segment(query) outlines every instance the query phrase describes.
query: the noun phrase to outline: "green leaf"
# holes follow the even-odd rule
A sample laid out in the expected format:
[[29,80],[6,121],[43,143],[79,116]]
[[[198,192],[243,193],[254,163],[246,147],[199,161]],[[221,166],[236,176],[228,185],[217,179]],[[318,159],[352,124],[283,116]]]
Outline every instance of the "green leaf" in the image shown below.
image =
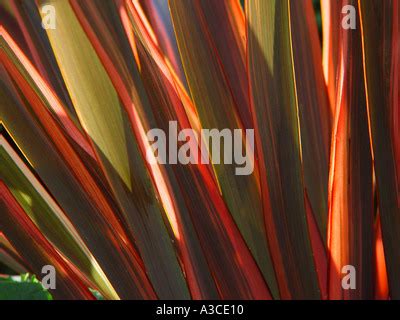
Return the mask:
[[42,284],[37,280],[35,276],[30,276],[28,273],[23,275],[4,278],[0,278],[0,300],[51,300],[53,299],[51,295],[47,290],[43,288]]

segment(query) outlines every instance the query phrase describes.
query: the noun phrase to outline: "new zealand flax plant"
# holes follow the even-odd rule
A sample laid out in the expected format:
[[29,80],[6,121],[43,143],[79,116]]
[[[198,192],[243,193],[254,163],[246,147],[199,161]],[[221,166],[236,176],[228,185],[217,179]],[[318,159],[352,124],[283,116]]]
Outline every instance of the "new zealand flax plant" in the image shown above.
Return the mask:
[[[322,31],[320,36],[312,0],[246,0],[242,8],[240,0],[0,0],[0,114],[1,118],[0,157],[0,261],[13,273],[30,272],[41,280],[43,266],[55,267],[57,286],[49,291],[57,299],[95,299],[94,290],[107,299],[400,299],[400,88],[400,0],[321,0]],[[203,129],[254,130],[255,145],[246,149],[254,155],[254,170],[248,175],[236,175],[234,164],[214,162],[165,163],[148,161],[149,131],[157,127],[167,133],[171,124],[200,134]],[[194,138],[189,149],[199,151],[202,158],[210,160],[213,153]]]

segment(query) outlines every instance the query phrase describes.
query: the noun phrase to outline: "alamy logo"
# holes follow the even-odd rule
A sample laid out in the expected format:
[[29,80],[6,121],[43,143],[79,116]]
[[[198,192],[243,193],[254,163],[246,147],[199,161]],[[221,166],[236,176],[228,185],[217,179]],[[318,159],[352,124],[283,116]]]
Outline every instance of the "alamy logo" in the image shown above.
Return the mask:
[[48,29],[52,29],[52,30],[56,29],[56,10],[54,6],[52,5],[45,5],[41,8],[42,18],[42,28],[47,30]]
[[42,284],[45,289],[56,289],[56,271],[54,266],[50,265],[46,265],[42,267],[41,273],[44,275],[41,281]]
[[244,130],[238,129],[231,130],[229,129],[202,129],[200,134],[191,129],[184,129],[178,132],[178,126],[176,121],[169,121],[168,140],[167,135],[162,129],[151,129],[147,134],[150,145],[146,155],[147,161],[152,164],[158,163],[163,164],[206,164],[210,162],[210,157],[212,164],[236,164],[235,175],[250,175],[254,169],[254,129],[245,129],[245,135],[243,135]]
[[344,275],[342,279],[342,288],[345,290],[355,290],[356,288],[356,270],[354,266],[350,265],[344,265],[341,271]]
[[342,9],[342,14],[344,14],[345,15],[342,20],[342,28],[346,30],[353,29],[351,30],[355,30],[356,28],[356,8],[352,5],[344,5]]

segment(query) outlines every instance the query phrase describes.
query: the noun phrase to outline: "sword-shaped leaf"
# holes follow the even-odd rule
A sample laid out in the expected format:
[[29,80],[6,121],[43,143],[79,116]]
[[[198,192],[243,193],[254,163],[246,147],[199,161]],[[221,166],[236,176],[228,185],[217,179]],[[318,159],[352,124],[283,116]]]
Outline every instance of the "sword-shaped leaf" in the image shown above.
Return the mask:
[[251,100],[256,131],[257,148],[260,166],[261,184],[266,230],[282,299],[299,298],[315,299],[320,297],[320,293],[310,240],[307,222],[301,153],[299,114],[299,104],[296,88],[293,55],[293,39],[291,33],[291,17],[290,2],[286,0],[274,1],[253,0],[245,2],[248,21],[247,33],[248,39],[248,57]]
[[[169,4],[180,53],[191,95],[203,128],[208,129],[216,129],[220,132],[224,129],[243,129],[243,123],[238,112],[237,105],[232,93],[229,80],[225,76],[225,65],[221,64],[219,55],[209,34],[210,30],[205,21],[205,15],[203,10],[212,10],[212,6],[202,6],[200,1],[187,1],[171,0]],[[243,236],[264,275],[273,296],[278,298],[278,292],[275,277],[270,258],[263,218],[259,187],[257,179],[257,163],[254,164],[255,170],[251,175],[236,175],[235,168],[232,164],[221,164],[213,163],[214,168],[223,197]],[[221,152],[213,156],[221,156],[221,163],[225,162]],[[225,148],[227,141],[221,142],[221,148]],[[251,148],[247,148],[246,153],[253,152]],[[227,46],[238,44],[226,42]],[[229,22],[225,19],[225,23]]]
[[11,242],[13,246],[18,252],[23,253],[24,257],[36,274],[41,275],[43,266],[50,265],[54,267],[56,272],[56,288],[50,290],[54,295],[60,299],[95,299],[89,290],[74,272],[72,268],[68,265],[52,246],[45,238],[26,214],[20,205],[3,181],[0,181],[0,210],[2,214],[0,222],[0,228]]
[[[24,96],[20,95],[11,82],[7,81],[3,71],[0,86],[0,115],[15,142],[21,148],[37,174],[58,202],[85,242],[91,252],[101,266],[116,291],[120,297],[132,298],[155,297],[154,293],[142,269],[142,263],[119,221],[110,200],[103,192],[102,188],[98,186],[77,155],[60,129],[47,111],[45,106],[28,83],[5,53],[1,50],[0,55],[2,61],[20,87],[24,89]],[[2,43],[6,49],[8,44],[1,38]]]
[[0,169],[0,177],[7,186],[17,201],[44,236],[65,256],[75,265],[79,273],[82,273],[82,277],[86,280],[86,278],[106,297],[110,299],[118,299],[118,296],[114,290],[93,256],[92,256],[75,229],[60,208],[32,173],[26,164],[19,158],[17,154],[7,142],[4,137],[0,137],[0,158],[2,165]]
[[[332,139],[332,147],[329,192],[329,222],[328,245],[330,254],[329,265],[329,299],[372,299],[374,295],[373,258],[374,231],[373,178],[372,159],[369,136],[365,89],[364,90],[362,60],[358,58],[362,54],[360,29],[355,30],[342,28],[340,37],[342,40],[339,59],[338,90],[336,101],[334,125]],[[342,278],[348,274],[355,277],[356,288],[347,291],[342,285]],[[356,0],[345,0],[342,5],[351,5],[358,9]],[[351,265],[355,270],[346,269]]]
[[359,1],[362,33],[364,71],[368,113],[378,195],[383,239],[388,275],[390,295],[391,299],[400,299],[400,251],[398,247],[400,240],[400,170],[399,151],[400,147],[399,104],[399,95],[400,89],[399,85],[400,47],[400,2],[396,0],[383,1],[375,0]]
[[134,134],[135,129],[129,118],[127,111],[123,106],[111,80],[79,22],[69,2],[59,1],[46,1],[45,3],[53,5],[58,12],[63,12],[58,16],[56,29],[47,31],[55,55],[75,109],[82,125],[93,143],[96,154],[130,231],[134,237],[145,266],[156,292],[160,298],[189,298],[187,287],[171,239],[164,222],[165,211],[158,199],[142,152]]
[[333,120],[335,113],[337,86],[337,79],[339,56],[339,52],[341,44],[340,33],[343,15],[341,15],[342,7],[342,0],[321,0],[322,32],[323,30],[323,57],[322,57],[325,80],[327,87],[330,103],[330,115],[332,120]]

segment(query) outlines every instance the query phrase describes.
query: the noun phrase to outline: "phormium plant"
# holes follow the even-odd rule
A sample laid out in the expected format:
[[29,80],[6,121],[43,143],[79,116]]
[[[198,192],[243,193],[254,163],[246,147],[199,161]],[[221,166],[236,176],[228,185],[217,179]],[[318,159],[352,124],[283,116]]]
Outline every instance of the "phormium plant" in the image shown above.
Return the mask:
[[[239,0],[0,0],[0,111],[2,134],[0,138],[0,262],[17,273],[30,272],[42,279],[43,266],[54,266],[57,287],[48,287],[55,299],[95,299],[92,288],[109,299],[400,299],[400,103],[400,2],[396,0],[321,0],[322,47],[312,0],[246,0],[243,8]],[[212,130],[213,147],[203,140],[204,129]],[[251,170],[240,175],[236,169],[249,163]],[[165,134],[149,137],[154,128]]]

